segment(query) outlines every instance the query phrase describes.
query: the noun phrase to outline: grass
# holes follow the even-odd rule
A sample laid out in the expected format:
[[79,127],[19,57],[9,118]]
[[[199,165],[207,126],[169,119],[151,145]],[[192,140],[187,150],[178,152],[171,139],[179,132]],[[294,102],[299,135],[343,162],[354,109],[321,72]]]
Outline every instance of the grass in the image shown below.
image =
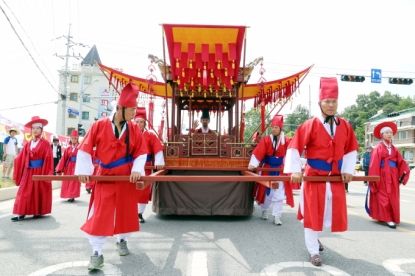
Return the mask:
[[[15,183],[15,181],[11,179],[6,179],[0,178],[0,188],[12,187],[16,186]],[[4,174],[3,173],[3,165],[0,166],[1,172],[1,178]],[[10,174],[10,177],[14,176],[13,175],[13,168]]]
[[6,179],[0,178],[0,188],[13,187],[17,186],[15,185],[15,181],[11,179]]

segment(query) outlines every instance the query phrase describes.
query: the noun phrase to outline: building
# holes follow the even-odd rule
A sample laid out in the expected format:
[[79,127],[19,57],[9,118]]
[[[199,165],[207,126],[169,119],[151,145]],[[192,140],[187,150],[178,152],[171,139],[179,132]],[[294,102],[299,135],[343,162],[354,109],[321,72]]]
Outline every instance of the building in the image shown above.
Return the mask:
[[382,122],[388,121],[393,122],[397,125],[398,130],[393,139],[393,143],[396,148],[398,148],[405,160],[409,163],[414,163],[415,143],[415,107],[410,109],[404,110],[397,112],[390,113],[386,117],[373,119],[369,122],[365,123],[365,146],[371,145],[375,146],[379,144],[380,140],[374,137],[373,132],[375,126]]
[[[115,98],[115,91],[109,89],[109,84],[107,79],[96,64],[101,62],[96,46],[94,45],[80,64],[73,64],[72,68],[68,68],[66,107],[64,111],[62,101],[59,102],[57,109],[56,133],[63,135],[69,135],[73,129],[78,129],[78,124],[81,124],[83,129],[87,132],[95,120],[109,115],[111,113],[107,109],[108,104]],[[59,91],[64,91],[65,73],[65,67],[58,71],[61,76],[59,87]]]

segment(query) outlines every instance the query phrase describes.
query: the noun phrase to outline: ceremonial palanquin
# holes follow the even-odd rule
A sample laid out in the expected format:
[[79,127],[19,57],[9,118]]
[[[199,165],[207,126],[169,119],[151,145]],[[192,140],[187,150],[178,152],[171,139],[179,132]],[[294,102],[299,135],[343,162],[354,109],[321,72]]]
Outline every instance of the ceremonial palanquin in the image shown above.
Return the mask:
[[[245,114],[244,113],[245,101],[251,99],[261,118],[260,133],[264,133],[266,126],[265,109],[268,104],[272,109],[269,113],[276,114],[292,97],[309,71],[311,67],[286,78],[267,82],[263,76],[262,57],[245,64],[247,26],[180,25],[163,24],[163,59],[149,54],[151,62],[150,69],[151,73],[146,79],[132,76],[103,65],[98,64],[116,91],[120,91],[126,83],[133,82],[138,86],[141,92],[149,96],[149,109],[148,127],[153,130],[154,102],[158,96],[165,100],[162,120],[159,128],[155,131],[164,145],[166,168],[163,172],[157,172],[158,176],[163,175],[164,180],[153,183],[153,211],[160,214],[203,215],[250,215],[253,211],[252,191],[254,184],[252,176],[246,172],[250,157],[253,150],[252,141],[244,141]],[[211,118],[209,127],[215,131],[211,133],[196,133],[190,129],[202,110],[208,110]],[[247,84],[255,65],[260,67],[260,78],[257,83]],[[152,73],[155,69],[154,64],[160,69],[164,82],[158,82]],[[186,119],[189,129],[182,131]],[[163,139],[164,123],[167,127],[167,133]],[[182,175],[181,180],[172,176]],[[270,185],[265,180],[264,185]]]

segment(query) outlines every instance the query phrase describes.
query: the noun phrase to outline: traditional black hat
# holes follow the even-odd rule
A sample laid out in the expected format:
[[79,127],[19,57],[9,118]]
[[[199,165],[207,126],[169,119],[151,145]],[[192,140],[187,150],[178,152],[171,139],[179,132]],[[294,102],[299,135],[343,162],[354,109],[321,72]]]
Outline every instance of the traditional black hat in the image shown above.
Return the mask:
[[209,109],[205,108],[207,109],[203,109],[201,117],[201,121],[203,119],[209,119],[210,121]]

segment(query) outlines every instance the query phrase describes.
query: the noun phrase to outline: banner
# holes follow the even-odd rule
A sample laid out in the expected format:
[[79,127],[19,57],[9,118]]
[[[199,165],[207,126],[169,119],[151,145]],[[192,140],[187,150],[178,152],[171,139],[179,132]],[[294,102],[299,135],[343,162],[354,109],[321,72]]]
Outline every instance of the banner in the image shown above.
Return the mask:
[[[70,138],[68,137],[50,133],[51,132],[46,132],[44,131],[41,136],[52,144],[53,140],[53,138],[57,138],[59,139],[59,143],[63,149],[68,147],[69,145]],[[31,128],[24,127],[23,136],[24,134],[23,141],[23,145],[24,145],[32,140]]]
[[108,90],[108,89],[104,87],[100,87],[99,90],[99,96],[100,98],[98,100],[98,119],[110,116],[111,113],[112,112],[107,110],[107,107],[111,105],[110,104],[114,97]]

